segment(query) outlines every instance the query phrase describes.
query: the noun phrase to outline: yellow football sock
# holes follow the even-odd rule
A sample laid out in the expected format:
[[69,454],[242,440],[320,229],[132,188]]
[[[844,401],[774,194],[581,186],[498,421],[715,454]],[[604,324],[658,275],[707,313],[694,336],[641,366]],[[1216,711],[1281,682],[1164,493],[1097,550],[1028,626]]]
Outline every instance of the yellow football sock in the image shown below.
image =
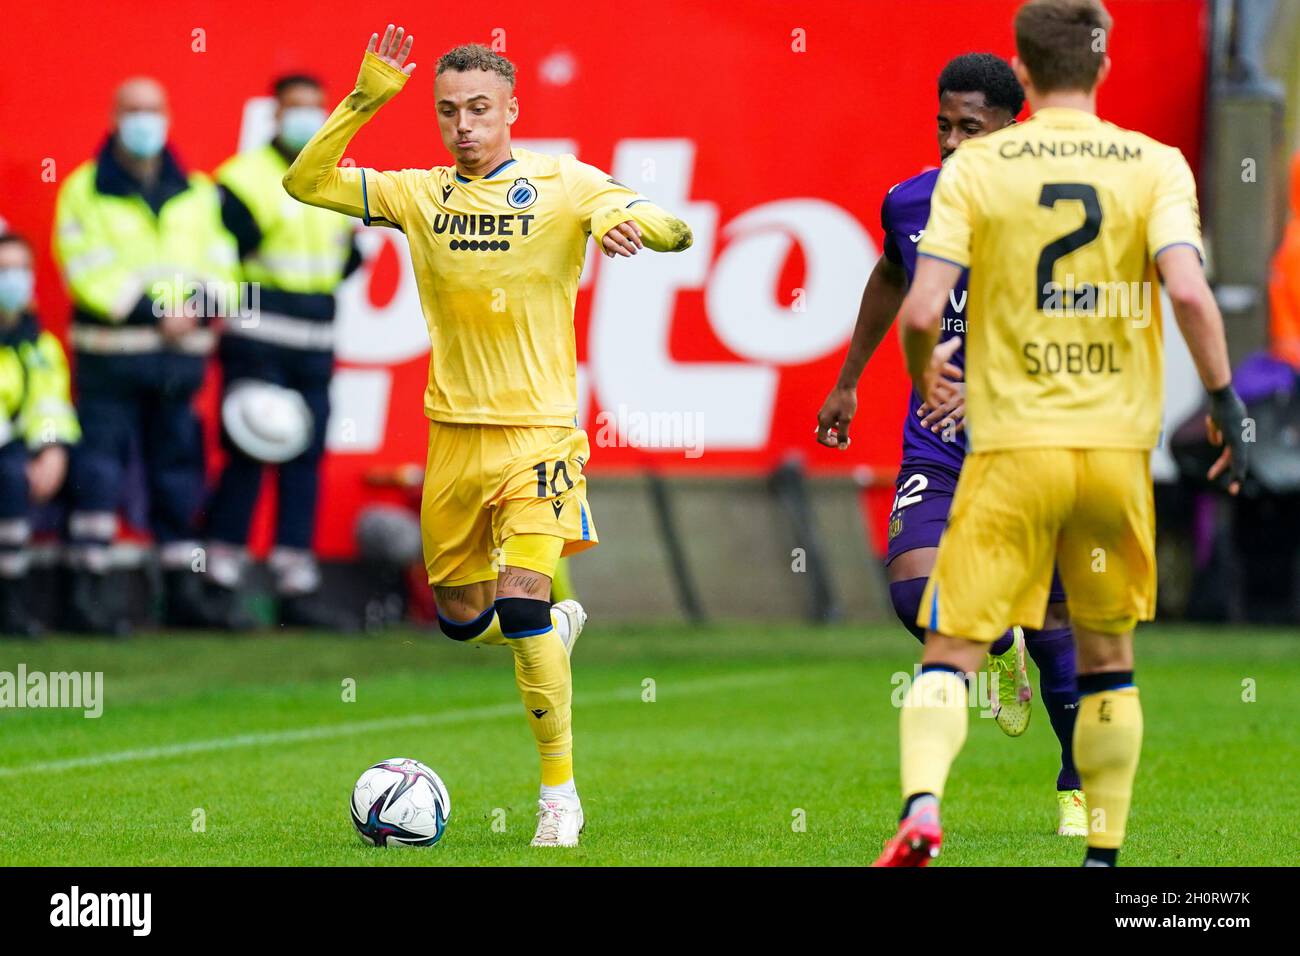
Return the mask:
[[1081,696],[1079,703],[1073,742],[1074,760],[1081,778],[1090,816],[1087,844],[1092,847],[1118,849],[1123,841],[1142,740],[1143,720],[1137,687],[1126,687]]
[[494,613],[488,627],[480,634],[466,641],[467,644],[474,644],[500,646],[505,646],[509,642],[502,631],[498,615]]
[[556,786],[573,779],[572,732],[571,719],[572,683],[569,659],[558,633],[553,627],[545,633],[528,637],[507,639],[514,653],[516,681],[541,758],[542,786]]
[[[507,644],[495,606],[491,605],[471,620],[463,621],[444,616],[440,608],[438,612],[438,625],[445,635],[452,639],[466,644],[501,645]],[[458,607],[458,613],[465,613]],[[483,624],[485,618],[487,623]]]
[[[477,644],[495,646],[504,646],[510,643],[502,631],[498,616],[494,615],[491,622],[484,632],[479,635],[463,642],[467,644]],[[552,609],[550,616],[554,627],[558,628],[562,626],[567,627],[568,623],[561,613]]]
[[904,797],[926,792],[941,796],[952,763],[964,744],[967,732],[967,691],[964,676],[951,671],[931,670],[922,673],[915,679],[904,700],[900,718],[901,774]]

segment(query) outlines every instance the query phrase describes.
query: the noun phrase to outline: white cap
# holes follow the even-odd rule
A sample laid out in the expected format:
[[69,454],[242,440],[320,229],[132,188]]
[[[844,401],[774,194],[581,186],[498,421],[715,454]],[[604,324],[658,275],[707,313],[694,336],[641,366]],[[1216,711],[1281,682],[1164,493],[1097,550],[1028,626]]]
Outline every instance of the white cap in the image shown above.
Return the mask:
[[222,422],[229,437],[238,448],[254,459],[270,463],[283,463],[298,457],[311,443],[313,432],[313,416],[303,397],[299,392],[260,380],[242,379],[233,383],[227,388],[221,409]]

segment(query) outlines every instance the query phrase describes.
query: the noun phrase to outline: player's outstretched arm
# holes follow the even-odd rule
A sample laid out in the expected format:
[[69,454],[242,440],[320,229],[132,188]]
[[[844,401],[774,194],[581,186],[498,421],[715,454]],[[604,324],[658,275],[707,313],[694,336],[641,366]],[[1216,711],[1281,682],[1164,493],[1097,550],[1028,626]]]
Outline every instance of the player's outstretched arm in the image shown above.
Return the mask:
[[640,200],[630,207],[608,206],[592,215],[591,234],[600,243],[603,253],[611,258],[618,255],[630,257],[646,246],[656,252],[682,252],[693,244],[693,234],[686,223],[648,200]]
[[661,252],[684,251],[693,243],[692,231],[686,223],[596,167],[579,161],[572,156],[560,157],[561,177],[583,229],[588,232],[606,257],[635,255],[642,247]]
[[1231,385],[1231,369],[1221,313],[1204,274],[1198,251],[1192,245],[1176,244],[1162,250],[1155,258],[1165,289],[1170,299],[1180,331],[1187,344],[1201,380],[1211,398],[1211,412],[1207,427],[1212,443],[1226,446],[1224,452],[1211,468],[1208,476],[1212,481],[1227,470],[1230,475],[1229,492],[1236,495],[1246,472],[1248,448],[1243,431],[1246,407]]
[[333,112],[322,127],[303,148],[282,180],[286,191],[300,201],[360,218],[367,217],[363,169],[352,167],[339,168],[338,164],[353,136],[380,107],[400,91],[415,67],[415,63],[405,63],[413,47],[413,37],[405,35],[404,29],[389,24],[381,40],[377,34],[371,35],[354,90]]
[[821,444],[843,450],[849,446],[849,428],[857,407],[857,385],[867,363],[883,339],[900,308],[906,291],[906,275],[903,268],[882,255],[871,272],[862,296],[853,335],[837,381],[824,402],[818,415],[817,441]]

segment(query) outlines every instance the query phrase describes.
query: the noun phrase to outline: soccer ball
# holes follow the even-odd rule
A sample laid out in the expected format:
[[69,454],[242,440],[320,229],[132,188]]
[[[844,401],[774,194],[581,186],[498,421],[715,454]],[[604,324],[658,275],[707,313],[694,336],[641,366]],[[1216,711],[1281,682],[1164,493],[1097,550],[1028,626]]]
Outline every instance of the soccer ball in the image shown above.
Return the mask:
[[352,821],[362,839],[374,846],[432,846],[443,836],[451,808],[449,793],[438,775],[426,765],[410,758],[389,758],[367,769],[357,781],[352,794],[350,808]]

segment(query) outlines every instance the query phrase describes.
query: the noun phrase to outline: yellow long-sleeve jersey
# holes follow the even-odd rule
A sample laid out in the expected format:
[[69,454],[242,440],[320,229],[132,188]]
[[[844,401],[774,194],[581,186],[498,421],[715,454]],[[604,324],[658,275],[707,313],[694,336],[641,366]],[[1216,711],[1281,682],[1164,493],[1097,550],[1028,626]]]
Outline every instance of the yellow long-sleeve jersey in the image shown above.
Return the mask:
[[576,352],[573,327],[574,308],[588,234],[599,243],[609,229],[629,219],[639,226],[647,249],[678,252],[691,246],[690,227],[605,173],[568,155],[556,157],[515,148],[509,160],[480,178],[464,177],[453,166],[387,171],[337,166],[350,140],[370,116],[405,85],[406,75],[368,52],[353,90],[298,156],[283,180],[287,191],[301,201],[361,218],[365,223],[397,227],[406,234],[432,349],[424,408],[429,419],[445,422],[507,425],[574,426],[576,415]]

